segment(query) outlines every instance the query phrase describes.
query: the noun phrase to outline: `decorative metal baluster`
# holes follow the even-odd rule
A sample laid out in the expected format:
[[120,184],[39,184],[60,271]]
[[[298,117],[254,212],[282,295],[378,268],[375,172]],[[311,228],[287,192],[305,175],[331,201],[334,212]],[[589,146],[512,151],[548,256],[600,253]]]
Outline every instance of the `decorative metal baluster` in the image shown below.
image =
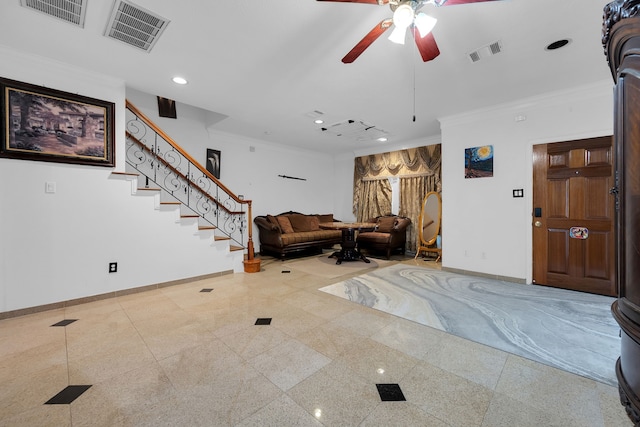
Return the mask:
[[195,212],[204,220],[232,239],[236,245],[245,247],[244,237],[248,225],[244,203],[238,204],[234,197],[225,191],[199,167],[197,166],[168,140],[144,120],[140,119],[127,105],[127,131],[129,135],[126,144],[127,150],[126,159],[128,163],[145,177],[148,185],[152,182]]

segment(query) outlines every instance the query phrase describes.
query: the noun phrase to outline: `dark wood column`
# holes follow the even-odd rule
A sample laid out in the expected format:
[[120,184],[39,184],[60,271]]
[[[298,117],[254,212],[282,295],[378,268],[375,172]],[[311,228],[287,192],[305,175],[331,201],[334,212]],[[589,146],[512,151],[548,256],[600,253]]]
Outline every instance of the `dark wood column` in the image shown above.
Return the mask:
[[617,0],[607,5],[604,10],[603,41],[606,56],[615,82],[614,99],[614,141],[616,152],[616,186],[611,190],[617,193],[616,244],[617,265],[618,297],[612,306],[612,314],[621,327],[621,357],[617,360],[616,369],[621,401],[635,425],[640,426],[640,0]]

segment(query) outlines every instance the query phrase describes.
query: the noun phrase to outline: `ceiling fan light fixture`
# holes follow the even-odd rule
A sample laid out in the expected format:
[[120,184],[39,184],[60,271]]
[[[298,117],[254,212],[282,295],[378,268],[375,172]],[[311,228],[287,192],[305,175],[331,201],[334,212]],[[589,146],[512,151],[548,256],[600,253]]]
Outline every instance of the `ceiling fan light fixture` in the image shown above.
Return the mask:
[[414,10],[407,2],[398,6],[395,10],[393,16],[393,22],[395,27],[388,39],[393,42],[399,44],[404,44],[405,42],[407,28],[414,22]]
[[437,19],[426,14],[420,11],[415,18],[414,23],[420,34],[421,38],[425,37],[425,36],[431,32],[437,23]]
[[398,6],[394,12],[393,17],[393,22],[396,27],[407,28],[413,22],[414,16],[414,12],[411,6],[405,3]]
[[389,40],[394,43],[403,45],[405,44],[406,32],[406,28],[403,28],[395,27],[388,39]]

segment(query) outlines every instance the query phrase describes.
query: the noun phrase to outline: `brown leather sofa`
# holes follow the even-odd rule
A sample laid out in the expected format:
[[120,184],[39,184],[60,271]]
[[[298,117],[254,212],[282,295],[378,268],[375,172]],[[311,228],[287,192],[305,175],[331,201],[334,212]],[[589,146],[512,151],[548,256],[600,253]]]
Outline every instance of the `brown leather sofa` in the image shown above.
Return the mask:
[[270,254],[282,258],[288,255],[305,251],[314,251],[321,252],[323,248],[328,249],[341,242],[342,231],[338,230],[323,230],[318,227],[321,222],[334,222],[333,214],[313,215],[302,214],[297,212],[290,211],[275,215],[263,215],[254,217],[254,222],[258,228],[261,254]]
[[363,232],[359,233],[356,239],[356,243],[359,250],[364,250],[368,252],[376,251],[385,252],[386,258],[389,259],[392,252],[399,251],[403,254],[405,253],[406,235],[406,229],[412,223],[410,218],[394,215],[384,215],[367,220],[366,222],[377,223],[376,230],[369,232]]

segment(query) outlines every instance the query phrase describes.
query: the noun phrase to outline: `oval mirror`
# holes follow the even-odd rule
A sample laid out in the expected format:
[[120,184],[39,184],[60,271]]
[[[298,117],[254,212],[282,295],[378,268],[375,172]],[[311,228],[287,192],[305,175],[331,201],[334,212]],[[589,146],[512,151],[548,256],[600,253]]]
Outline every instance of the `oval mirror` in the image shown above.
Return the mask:
[[419,233],[419,245],[416,252],[416,259],[421,252],[430,252],[435,253],[439,256],[436,261],[440,260],[441,249],[436,247],[437,238],[440,232],[441,220],[441,197],[439,193],[435,192],[428,192],[423,201],[422,208],[418,223],[420,224]]

